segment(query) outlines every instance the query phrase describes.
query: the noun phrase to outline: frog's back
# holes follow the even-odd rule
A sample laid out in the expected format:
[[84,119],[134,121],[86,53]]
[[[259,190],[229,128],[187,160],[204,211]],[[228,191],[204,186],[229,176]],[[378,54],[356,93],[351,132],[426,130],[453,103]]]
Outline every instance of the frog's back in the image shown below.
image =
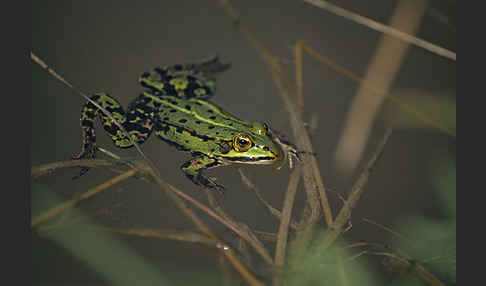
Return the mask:
[[144,95],[151,100],[157,111],[155,116],[156,118],[155,134],[162,139],[172,145],[175,145],[178,149],[192,152],[211,153],[215,152],[221,142],[231,141],[234,136],[238,134],[238,130],[243,130],[248,128],[249,124],[228,113],[216,105],[208,101],[194,98],[189,100],[166,95],[160,93],[156,94],[145,93]]

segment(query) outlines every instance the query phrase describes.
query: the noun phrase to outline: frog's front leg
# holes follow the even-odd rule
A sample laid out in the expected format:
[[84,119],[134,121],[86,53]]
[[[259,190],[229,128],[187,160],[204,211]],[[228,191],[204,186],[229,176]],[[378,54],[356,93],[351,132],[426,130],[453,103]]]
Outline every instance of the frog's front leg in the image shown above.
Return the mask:
[[184,163],[181,167],[181,169],[188,178],[194,183],[212,190],[224,191],[224,186],[217,184],[213,180],[202,175],[202,171],[206,169],[217,167],[223,165],[223,163],[214,158],[209,157],[205,155],[201,155],[191,159],[191,160]]

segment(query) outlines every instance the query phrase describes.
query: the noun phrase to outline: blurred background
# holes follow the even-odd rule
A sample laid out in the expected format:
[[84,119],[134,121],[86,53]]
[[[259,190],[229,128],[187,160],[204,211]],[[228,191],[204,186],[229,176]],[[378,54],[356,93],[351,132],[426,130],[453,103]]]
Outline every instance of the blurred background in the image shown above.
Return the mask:
[[[386,100],[378,106],[368,129],[362,152],[352,167],[343,163],[338,151],[351,117],[359,107],[353,106],[360,85],[306,54],[303,58],[304,121],[316,123],[311,139],[324,183],[334,211],[338,210],[360,171],[372,154],[387,127],[394,126],[394,131],[358,205],[352,214],[352,228],[346,235],[346,240],[391,243],[398,237],[369,221],[398,230],[406,217],[419,217],[438,222],[446,216],[439,193],[445,179],[447,189],[453,185],[455,206],[455,169],[456,151],[455,124],[456,62],[411,45],[404,53],[389,84],[388,93],[400,101]],[[52,68],[86,93],[109,92],[125,106],[143,90],[137,83],[138,76],[156,66],[197,61],[216,54],[224,61],[232,62],[232,68],[218,78],[216,94],[211,100],[241,118],[250,121],[263,121],[292,138],[287,113],[268,68],[257,52],[234,26],[218,1],[33,1],[32,6],[32,51]],[[263,1],[249,0],[232,2],[242,21],[284,66],[290,78],[294,78],[293,49],[294,41],[302,41],[321,54],[361,77],[365,76],[381,43],[380,33],[302,1]],[[33,63],[32,68],[32,127],[31,166],[66,160],[80,151],[82,141],[79,119],[83,99]],[[78,205],[79,210],[95,224],[113,227],[132,227],[180,231],[197,230],[156,186],[131,178]],[[122,249],[152,270],[174,285],[201,284],[213,285],[220,282],[218,258],[214,249],[196,244],[124,235],[113,235],[105,248]],[[83,252],[95,251],[100,244],[94,235],[91,247],[82,248],[83,238],[68,247],[54,239],[32,232],[33,285],[108,285],[106,277],[81,258]],[[241,181],[235,167],[222,167],[207,172],[228,188],[222,203],[227,212],[255,230],[277,233],[279,222]],[[32,182],[32,215],[55,205],[56,201],[69,199],[116,175],[108,170],[94,169],[77,180],[70,179],[78,173],[78,169],[63,169]],[[456,52],[456,0],[426,1],[415,32],[415,36]],[[163,179],[207,205],[206,195],[183,176],[179,166],[190,158],[189,154],[179,152],[152,136],[142,147],[160,171]],[[275,207],[281,209],[290,171],[287,166],[279,170],[266,166],[243,166],[243,171],[262,192],[263,197]],[[399,1],[381,0],[372,1],[342,0],[331,3],[388,25]],[[99,125],[97,135],[99,145],[125,158],[138,156],[136,150],[117,150]],[[202,218],[230,244],[235,241],[235,235],[200,212]],[[293,212],[298,218],[304,205],[305,196],[301,182]],[[440,127],[430,124],[415,113],[428,114]],[[389,62],[397,61],[391,52]],[[410,108],[404,113],[403,104]]]

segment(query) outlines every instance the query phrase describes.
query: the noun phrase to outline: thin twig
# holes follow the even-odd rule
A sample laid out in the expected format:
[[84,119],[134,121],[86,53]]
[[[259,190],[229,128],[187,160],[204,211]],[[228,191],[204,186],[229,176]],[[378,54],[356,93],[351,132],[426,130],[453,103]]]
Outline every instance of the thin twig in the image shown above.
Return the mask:
[[254,233],[260,237],[261,239],[262,240],[272,242],[276,242],[277,240],[277,234],[275,233],[268,232],[264,231],[254,230]]
[[252,262],[252,255],[251,255],[249,246],[248,242],[240,237],[241,238],[238,238],[236,245],[236,249],[238,250],[242,257],[244,262],[248,265],[250,266],[253,265]]
[[[177,196],[175,191],[176,189],[160,180],[158,180],[156,176],[153,176],[157,183],[167,194],[175,203],[178,208],[198,227],[200,231],[207,235],[209,237],[217,242],[217,245],[227,245],[190,209],[186,206],[184,202]],[[220,253],[225,256],[232,265],[249,284],[258,286],[263,285],[247,267],[243,264],[238,255],[234,250],[228,247],[220,247]]]
[[100,192],[101,191],[106,189],[111,186],[135,175],[139,171],[136,169],[131,169],[124,173],[107,181],[104,183],[92,189],[91,189],[84,193],[78,198],[67,201],[58,205],[54,208],[47,211],[33,218],[31,222],[31,228],[35,227],[42,222],[46,220],[55,216],[65,210],[72,207],[82,200],[87,199]]
[[103,167],[112,166],[114,163],[107,160],[97,159],[84,159],[80,160],[73,160],[57,162],[42,165],[31,168],[31,178],[37,178],[41,176],[46,175],[52,172],[57,169],[61,168],[78,167]]
[[[288,187],[285,195],[284,202],[282,209],[282,217],[281,217],[277,239],[275,254],[275,266],[278,268],[284,266],[288,234],[289,226],[291,218],[292,209],[294,202],[295,196],[300,179],[301,175],[301,166],[296,166],[291,175],[290,176]],[[275,275],[274,285],[282,285],[281,275]]]
[[366,218],[361,219],[366,222],[376,226],[398,237],[401,239],[406,239],[405,236],[397,232],[390,228],[376,222]]
[[297,42],[294,46],[294,54],[295,72],[296,80],[295,78],[296,86],[296,94],[298,101],[298,106],[299,112],[303,112],[304,105],[303,88],[303,46]]
[[180,241],[184,242],[197,243],[203,244],[212,247],[216,247],[217,244],[218,243],[204,235],[198,233],[192,232],[184,232],[172,230],[170,231],[164,231],[156,229],[152,229],[144,228],[145,229],[137,228],[132,228],[126,229],[122,228],[100,227],[93,227],[94,230],[97,230],[111,232],[129,235],[134,235],[144,237],[148,237],[168,239]]
[[219,261],[221,277],[221,285],[224,286],[230,286],[235,284],[235,281],[233,281],[232,276],[231,269],[229,266],[228,261],[225,257],[224,255],[220,254],[219,257]]
[[282,216],[280,222],[277,238],[276,250],[275,255],[275,262],[276,266],[281,266],[284,264],[285,252],[287,243],[287,239],[290,222],[295,196],[300,179],[301,171],[301,167],[297,165],[291,174],[287,190],[285,195],[284,202],[282,209]]
[[[264,199],[259,190],[257,186],[250,181],[248,177],[244,174],[240,167],[239,169],[238,167],[238,171],[242,180],[246,186],[250,189],[254,191],[258,199],[262,202],[272,215],[276,217],[280,220],[281,220],[282,216],[282,212],[276,208],[274,207]],[[297,229],[297,223],[295,222],[291,219],[290,222],[290,227],[295,230]]]
[[410,271],[414,273],[419,277],[432,286],[445,286],[445,284],[437,278],[434,274],[429,271],[421,264],[414,261],[413,262],[406,258],[398,254],[392,253],[371,253],[369,254],[385,256],[388,259],[382,262],[382,263],[392,268],[398,267],[407,271],[408,272]]
[[239,229],[240,233],[240,236],[252,246],[268,264],[273,265],[274,262],[269,253],[262,243],[252,231],[249,227],[242,223],[237,222],[227,214],[224,210],[218,203],[211,192],[212,191],[207,191],[208,200],[211,206],[217,211],[219,215],[225,219],[227,224],[231,225],[235,228]]
[[350,219],[352,210],[356,205],[363,193],[364,187],[378,160],[383,153],[386,144],[392,132],[391,128],[387,129],[383,138],[380,143],[379,143],[375,152],[353,186],[351,191],[338,214],[334,222],[334,227],[326,231],[318,243],[320,251],[328,248],[339,236],[342,232],[346,224]]
[[316,241],[316,246],[309,250],[307,241],[310,240],[310,236],[307,232],[303,232],[299,237],[299,239],[293,241],[290,255],[292,258],[289,264],[290,273],[303,271],[301,261],[304,259],[311,261],[315,260],[317,262],[320,256],[327,251],[330,246],[337,240],[343,231],[345,225],[348,221],[351,215],[351,211],[356,204],[363,190],[363,187],[370,175],[378,159],[381,155],[383,153],[384,147],[391,133],[391,129],[388,129],[372,158],[359,177],[352,190],[340,211],[334,223],[333,227],[327,229]]
[[344,249],[362,247],[372,247],[377,248],[388,249],[390,248],[386,245],[381,243],[373,243],[364,241],[360,241],[360,242],[353,243],[345,246],[343,247]]
[[386,144],[392,132],[392,128],[388,128],[385,133],[383,138],[379,144],[378,143],[377,149],[365,168],[364,169],[353,186],[351,192],[335,220],[334,229],[342,229],[345,225],[351,216],[352,209],[354,208],[359,200],[362,193],[363,193],[364,187],[377,162],[383,153]]
[[448,50],[439,46],[403,32],[392,27],[380,23],[350,11],[344,9],[323,0],[305,0],[303,1],[326,10],[337,15],[365,26],[372,29],[394,37],[407,43],[415,45],[436,54],[452,60],[456,62],[456,53]]
[[[266,251],[262,251],[262,244],[255,244],[250,236],[242,230],[237,227],[236,224],[232,223],[218,215],[212,210],[201,203],[172,186],[168,185],[174,193],[187,200],[217,221],[219,222],[252,245],[257,248],[257,253],[261,254],[267,262],[271,262],[271,258]],[[34,174],[38,175],[45,174],[47,170],[76,166],[107,166],[114,165],[114,163],[109,161],[96,159],[98,160],[78,160],[58,162],[51,163],[32,168]],[[37,224],[54,216],[66,209],[74,206],[78,202],[86,197],[87,195],[92,196],[97,193],[89,193],[88,192],[76,199],[69,201],[57,206],[53,209],[44,213],[38,217],[32,219]],[[149,166],[145,166],[141,163],[137,165],[140,170],[144,170],[146,172],[150,170]],[[38,222],[37,220],[42,220]]]
[[[334,155],[334,160],[338,169],[343,174],[350,175],[358,164],[361,159],[374,122],[390,88],[397,73],[404,60],[410,46],[389,36],[382,35],[376,49],[373,54],[362,81],[347,113],[343,128],[339,137],[336,149]],[[390,25],[398,27],[410,33],[415,33],[420,26],[421,21],[427,5],[427,0],[399,0],[390,20]],[[384,92],[378,93],[370,93],[370,86]]]
[[[271,73],[276,84],[279,89],[287,111],[289,112],[291,126],[299,148],[308,152],[312,153],[313,148],[308,134],[302,122],[301,115],[295,107],[291,99],[289,89],[288,82],[282,68],[278,62],[264,46],[253,35],[246,27],[241,24],[241,21],[235,10],[227,0],[220,0],[221,4],[227,13],[231,18],[236,27],[258,51],[260,55],[265,61],[270,69]],[[310,210],[310,216],[305,218],[306,224],[312,228],[317,223],[320,217],[319,195],[326,222],[328,226],[332,226],[332,212],[327,197],[323,182],[314,156],[305,155],[303,166],[303,176],[307,197],[308,206]]]
[[[439,122],[431,118],[426,113],[419,111],[411,105],[401,101],[397,96],[393,96],[389,94],[385,95],[385,91],[378,89],[371,85],[362,85],[362,88],[366,89],[371,95],[380,97],[384,97],[389,100],[395,104],[405,112],[408,113],[417,118],[424,123],[429,125],[434,128],[436,128],[440,131],[452,137],[456,138],[456,133],[450,130]],[[350,79],[356,83],[360,84],[364,81],[359,75],[355,74],[328,58],[322,55],[307,44],[301,41],[298,41],[294,44],[301,46],[306,53],[313,58],[322,63],[326,65],[338,73],[339,73]]]
[[397,267],[408,271],[412,270],[414,272],[420,277],[431,285],[436,286],[445,286],[445,284],[439,280],[436,276],[429,271],[422,265],[412,260],[404,254],[389,251],[390,249],[388,246],[380,243],[358,242],[344,247],[344,249],[359,247],[363,247],[376,248],[380,249],[389,250],[387,252],[383,252],[372,251],[366,250],[348,259],[354,259],[359,256],[363,254],[368,254],[378,256],[385,256],[385,259],[381,262],[392,270],[392,268]]

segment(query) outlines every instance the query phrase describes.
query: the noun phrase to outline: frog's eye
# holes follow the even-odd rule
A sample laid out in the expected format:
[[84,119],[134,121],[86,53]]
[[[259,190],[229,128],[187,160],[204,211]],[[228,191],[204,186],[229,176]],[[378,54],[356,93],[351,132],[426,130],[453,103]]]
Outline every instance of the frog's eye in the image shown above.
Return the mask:
[[235,136],[233,140],[233,145],[236,151],[240,152],[244,152],[248,150],[252,146],[252,142],[250,138],[246,135],[241,134],[236,136]]

